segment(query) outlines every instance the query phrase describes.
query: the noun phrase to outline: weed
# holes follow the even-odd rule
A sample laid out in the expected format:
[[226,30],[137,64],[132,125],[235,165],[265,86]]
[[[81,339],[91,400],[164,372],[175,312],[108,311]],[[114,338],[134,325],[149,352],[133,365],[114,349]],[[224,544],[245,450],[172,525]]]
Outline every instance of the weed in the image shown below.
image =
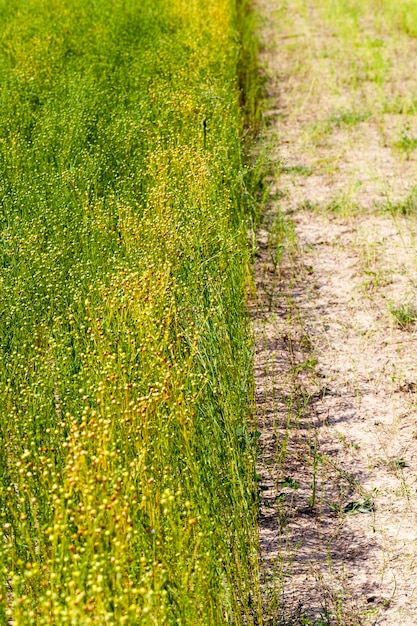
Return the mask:
[[394,214],[398,213],[404,215],[411,215],[417,212],[417,189],[415,186],[407,195],[404,199],[396,202],[391,201],[385,204],[385,208]]
[[337,437],[342,444],[345,448],[351,448],[356,450],[360,449],[358,444],[348,440],[344,434],[340,432],[336,431],[335,433]]
[[319,463],[322,463],[322,458],[318,451],[318,433],[316,429],[314,438],[314,442],[311,446],[312,457],[312,481],[311,488],[312,492],[308,501],[309,507],[312,511],[316,505],[317,493],[317,476]]
[[333,617],[330,611],[325,608],[321,610],[319,615],[316,617],[308,617],[308,611],[304,609],[301,603],[300,603],[295,614],[285,618],[279,619],[274,623],[274,626],[331,626],[333,623]]
[[335,128],[340,128],[344,127],[351,128],[369,119],[372,116],[368,113],[361,113],[356,111],[350,110],[346,110],[342,109],[334,112],[329,118],[327,124],[327,128],[329,132]]
[[363,513],[365,514],[374,512],[374,503],[371,498],[368,496],[361,501],[359,500],[352,501],[345,505],[343,511],[347,514],[352,514]]
[[406,330],[410,328],[414,324],[417,319],[417,310],[415,306],[409,303],[407,304],[403,304],[398,306],[390,305],[389,308],[391,314],[394,318],[397,324],[402,330]]
[[280,172],[284,174],[296,174],[301,175],[308,176],[312,175],[313,172],[312,168],[302,165],[296,165],[292,166],[281,166],[279,169]]
[[411,130],[409,124],[402,130],[401,137],[394,145],[398,150],[403,151],[406,155],[407,159],[409,159],[413,151],[417,149],[417,138],[410,134]]
[[282,480],[279,484],[282,487],[288,487],[292,489],[296,489],[296,491],[299,487],[299,483],[290,477],[286,477],[283,482]]
[[409,465],[402,457],[398,457],[398,458],[391,459],[388,463],[388,467],[394,470],[400,470],[404,468],[409,467]]

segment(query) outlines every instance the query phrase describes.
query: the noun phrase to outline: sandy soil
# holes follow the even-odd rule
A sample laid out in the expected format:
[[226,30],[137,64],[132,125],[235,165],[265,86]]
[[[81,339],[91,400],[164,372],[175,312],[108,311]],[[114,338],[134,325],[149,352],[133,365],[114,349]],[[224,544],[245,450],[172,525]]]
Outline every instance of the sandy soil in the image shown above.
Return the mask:
[[[263,141],[271,160],[278,163],[276,176],[271,178],[271,200],[258,233],[256,263],[257,297],[251,307],[257,347],[255,369],[261,450],[258,471],[261,476],[262,503],[260,521],[266,624],[373,624],[381,626],[411,626],[417,624],[417,357],[417,218],[381,209],[405,199],[417,181],[415,154],[404,155],[395,150],[395,138],[404,120],[388,113],[364,119],[351,127],[315,132],[341,103],[356,103],[371,98],[371,86],[359,94],[349,83],[335,90],[332,79],[339,56],[321,55],[329,36],[312,1],[304,3],[309,11],[278,14],[273,0],[256,0],[263,17],[264,62],[270,99],[269,124]],[[307,48],[310,52],[308,71],[299,70]],[[285,239],[285,249],[278,263],[276,253]]]

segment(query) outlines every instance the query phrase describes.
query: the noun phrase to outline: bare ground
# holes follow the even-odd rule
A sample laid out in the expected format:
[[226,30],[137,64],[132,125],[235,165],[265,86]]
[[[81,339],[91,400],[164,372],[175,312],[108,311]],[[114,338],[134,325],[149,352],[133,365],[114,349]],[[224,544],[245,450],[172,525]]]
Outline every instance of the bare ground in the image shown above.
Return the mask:
[[[256,0],[263,22],[264,57],[270,100],[269,123],[264,140],[271,160],[276,162],[276,174],[271,179],[271,199],[258,233],[256,263],[257,298],[251,307],[257,346],[255,369],[261,450],[258,471],[261,476],[262,503],[260,521],[266,624],[416,625],[417,621],[417,356],[417,224],[415,216],[392,210],[412,195],[416,175],[415,153],[398,151],[398,128],[412,132],[415,117],[384,112],[378,86],[345,78],[353,63],[348,34],[344,42],[323,17],[322,2],[296,2],[279,10],[273,0]],[[416,88],[408,60],[416,41],[397,37],[392,45],[401,63],[402,81],[396,75],[384,74],[384,93],[397,102],[404,92]],[[376,38],[375,25],[363,18],[361,31]],[[347,122],[339,125],[337,115],[347,117]]]

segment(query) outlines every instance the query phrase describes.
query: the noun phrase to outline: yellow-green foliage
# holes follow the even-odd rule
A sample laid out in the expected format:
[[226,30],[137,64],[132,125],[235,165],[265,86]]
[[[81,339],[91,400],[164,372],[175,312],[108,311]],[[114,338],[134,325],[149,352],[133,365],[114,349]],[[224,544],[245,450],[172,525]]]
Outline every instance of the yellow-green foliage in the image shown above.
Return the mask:
[[[325,8],[334,25],[340,22],[346,31],[354,33],[354,40],[358,26],[361,25],[366,34],[367,23],[371,20],[377,24],[381,33],[388,33],[393,34],[397,31],[400,34],[405,34],[415,38],[417,35],[417,14],[415,0],[368,0],[365,2],[362,0],[320,0],[319,4]],[[383,46],[385,42],[380,39],[379,46]],[[303,0],[301,4],[305,4]]]
[[1,543],[0,624],[189,624],[195,626],[252,623],[256,593],[256,555],[253,529],[254,449],[245,421],[251,384],[250,351],[244,296],[246,267],[245,218],[246,171],[241,156],[242,125],[238,82],[240,47],[237,23],[246,13],[231,0],[0,0],[0,196],[1,200],[0,279],[0,523],[5,535]]

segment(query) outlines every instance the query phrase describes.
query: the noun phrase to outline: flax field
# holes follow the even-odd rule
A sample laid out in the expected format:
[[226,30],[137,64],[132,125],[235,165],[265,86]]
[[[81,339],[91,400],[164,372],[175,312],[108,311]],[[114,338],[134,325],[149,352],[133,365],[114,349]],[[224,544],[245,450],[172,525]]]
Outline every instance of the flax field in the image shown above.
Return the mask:
[[245,298],[248,271],[247,232],[255,176],[244,159],[244,137],[255,116],[255,62],[250,13],[244,1],[217,0],[0,0],[0,527],[0,624],[31,625],[143,624],[208,626],[258,623],[255,446],[248,420],[252,394],[252,359]]

